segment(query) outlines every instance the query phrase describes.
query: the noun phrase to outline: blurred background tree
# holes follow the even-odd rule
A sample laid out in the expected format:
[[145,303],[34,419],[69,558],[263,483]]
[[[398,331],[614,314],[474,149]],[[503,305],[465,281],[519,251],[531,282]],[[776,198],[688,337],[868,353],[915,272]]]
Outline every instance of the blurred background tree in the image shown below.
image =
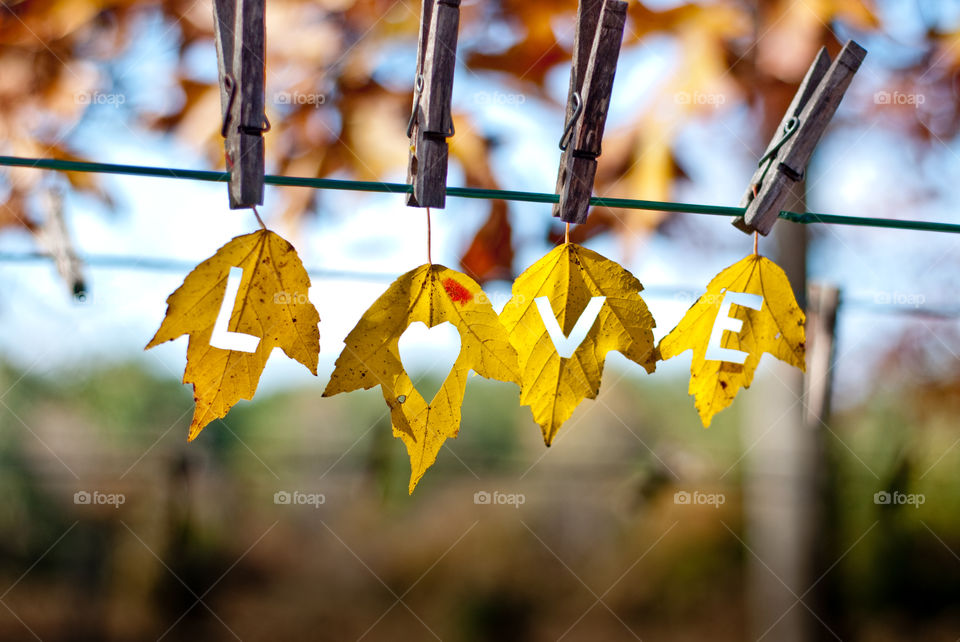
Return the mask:
[[[682,132],[693,122],[746,109],[756,135],[744,143],[754,150],[766,143],[817,49],[824,45],[835,54],[843,37],[856,36],[869,48],[878,40],[893,40],[871,3],[864,0],[770,1],[717,0],[710,2],[631,2],[622,57],[628,60],[656,37],[674,40],[677,60],[669,79],[656,87],[628,121],[607,133],[597,194],[658,200],[675,198],[677,183],[687,178],[677,152]],[[0,87],[0,131],[7,154],[75,159],[83,155],[69,136],[99,95],[119,91],[139,73],[135,60],[118,63],[147,17],[162,16],[165,42],[175,43],[176,77],[152,79],[161,89],[152,101],[125,104],[133,127],[158,128],[203,151],[212,167],[224,167],[218,127],[219,100],[214,81],[197,73],[196,57],[212,52],[212,21],[209,3],[173,0],[159,3],[100,0],[34,0],[5,3],[0,24],[2,83]],[[376,0],[272,1],[267,14],[268,115],[275,126],[267,138],[268,165],[271,172],[323,177],[343,174],[366,181],[401,172],[406,162],[405,127],[413,87],[390,64],[391,53],[415,43],[419,3]],[[464,2],[459,55],[467,75],[493,78],[504,93],[545,101],[563,112],[547,85],[550,72],[569,63],[577,3],[569,0]],[[945,29],[939,3],[919,2],[928,26],[922,41],[891,43],[902,50],[888,63],[899,90],[931,96],[923,110],[906,104],[884,111],[887,126],[902,128],[918,141],[952,139],[960,122],[954,90],[960,59],[954,47],[960,32]],[[491,155],[499,141],[475,122],[481,100],[459,107],[453,151],[469,186],[495,187],[499,184]],[[481,279],[508,278],[513,271],[508,205],[491,202],[488,220],[463,254],[465,266]],[[605,209],[576,231],[580,237],[611,231],[631,242],[669,224],[670,216]],[[14,170],[5,198],[4,225],[34,226],[28,200],[41,178],[35,172]],[[316,212],[321,193],[287,188],[280,211],[291,220]],[[95,177],[71,174],[71,186],[99,194]],[[852,118],[874,117],[873,113],[857,113]]]

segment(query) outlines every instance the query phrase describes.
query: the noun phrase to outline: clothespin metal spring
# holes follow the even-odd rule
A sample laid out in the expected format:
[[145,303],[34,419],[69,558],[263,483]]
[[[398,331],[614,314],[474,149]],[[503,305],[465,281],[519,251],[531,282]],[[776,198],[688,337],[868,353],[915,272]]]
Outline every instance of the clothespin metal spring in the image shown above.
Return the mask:
[[583,102],[579,91],[574,91],[571,96],[574,106],[573,112],[565,127],[559,143],[559,150],[566,151],[576,125],[582,112]]
[[[237,90],[237,84],[231,73],[224,76],[224,83],[228,92],[229,96],[223,119],[221,130],[221,137],[227,138],[229,131],[230,117]],[[251,126],[242,124],[238,125],[238,131],[243,134],[252,135],[261,135],[270,131],[271,125],[267,117],[266,112],[263,115],[263,124],[260,126]]]
[[[414,106],[411,112],[406,131],[407,138],[412,137],[413,133],[414,125],[419,123],[420,99],[421,100],[424,83],[424,79],[422,74],[418,74],[415,83]],[[422,133],[437,135],[447,138],[455,136],[455,128],[452,119],[449,120],[449,125],[445,131],[434,132],[424,129]]]
[[[763,172],[760,175],[759,179],[752,184],[753,191],[759,188],[762,184],[780,149],[799,128],[800,122],[798,117],[792,116],[788,121],[784,128],[780,138],[765,154],[758,163],[758,167],[763,168]],[[792,168],[780,162],[778,166],[783,173],[789,178],[795,182],[803,180],[805,172],[802,170],[798,172]]]
[[414,126],[418,121],[418,114],[420,107],[420,100],[422,93],[424,82],[423,74],[418,73],[415,82],[415,90],[413,104],[406,131],[406,135],[409,139],[412,135]]

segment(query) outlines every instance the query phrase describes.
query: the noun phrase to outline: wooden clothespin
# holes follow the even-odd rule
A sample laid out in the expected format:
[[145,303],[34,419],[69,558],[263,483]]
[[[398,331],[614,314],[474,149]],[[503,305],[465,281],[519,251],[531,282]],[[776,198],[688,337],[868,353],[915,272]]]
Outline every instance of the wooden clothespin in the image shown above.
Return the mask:
[[407,200],[407,206],[444,208],[445,203],[448,157],[447,138],[454,135],[451,104],[460,14],[460,0],[422,0],[417,70],[412,110],[407,130],[411,142],[407,182],[414,187]]
[[565,126],[560,145],[562,151],[556,191],[559,195],[559,203],[553,207],[553,215],[568,223],[582,223],[586,221],[597,168],[597,158],[601,152],[601,144],[626,17],[627,3],[620,0],[580,0],[566,113]]
[[792,183],[802,181],[808,161],[867,52],[852,40],[847,42],[832,64],[825,48],[821,49],[802,82],[779,126],[777,134],[770,143],[755,172],[740,205],[747,208],[744,216],[735,220],[733,224],[746,233],[758,232],[766,236],[777,220]]
[[265,43],[264,0],[214,0],[214,21],[218,61],[222,116],[221,134],[225,140],[225,154],[227,170],[230,174],[229,189],[230,209],[236,209],[263,204],[264,180],[264,147],[263,134],[271,128],[264,112]]

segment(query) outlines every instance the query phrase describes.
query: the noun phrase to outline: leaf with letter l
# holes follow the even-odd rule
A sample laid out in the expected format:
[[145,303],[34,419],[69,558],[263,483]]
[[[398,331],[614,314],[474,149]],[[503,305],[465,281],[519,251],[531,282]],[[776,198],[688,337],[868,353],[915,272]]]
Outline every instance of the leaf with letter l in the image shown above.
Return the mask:
[[188,274],[181,286],[167,298],[168,308],[162,324],[145,350],[188,333],[187,362],[183,382],[193,384],[196,406],[189,432],[192,441],[209,422],[224,417],[237,400],[253,398],[261,374],[274,347],[280,347],[291,358],[301,363],[313,374],[317,374],[319,346],[319,315],[307,296],[310,280],[293,246],[270,230],[260,230],[233,239]]
[[680,322],[658,345],[663,359],[669,359],[689,349],[693,350],[689,393],[695,397],[695,404],[705,428],[710,426],[713,415],[730,405],[741,387],[749,388],[762,354],[766,352],[805,372],[805,351],[804,314],[797,304],[787,277],[781,268],[767,258],[754,254],[725,269],[710,281],[706,291],[688,311]]
[[[521,403],[530,406],[535,420],[541,427],[545,443],[549,446],[560,428],[584,398],[597,398],[606,355],[611,350],[618,351],[650,372],[654,371],[657,359],[652,330],[656,324],[639,293],[643,288],[640,282],[621,266],[597,253],[572,243],[565,243],[555,248],[522,273],[513,284],[513,296],[499,315],[518,354],[521,380]],[[581,331],[586,330],[585,337],[571,352],[569,343],[578,324]]]
[[[458,435],[467,376],[471,368],[484,377],[511,382],[518,381],[516,354],[494,310],[478,284],[466,275],[443,266],[425,264],[401,276],[375,301],[348,335],[323,396],[379,386],[390,411],[394,436],[401,439],[406,446],[411,463],[410,494],[435,460],[445,440]],[[453,367],[433,399],[428,403],[414,386],[401,361],[398,347],[399,339],[410,324],[418,321],[431,328],[446,322],[451,323],[460,333],[461,348]]]

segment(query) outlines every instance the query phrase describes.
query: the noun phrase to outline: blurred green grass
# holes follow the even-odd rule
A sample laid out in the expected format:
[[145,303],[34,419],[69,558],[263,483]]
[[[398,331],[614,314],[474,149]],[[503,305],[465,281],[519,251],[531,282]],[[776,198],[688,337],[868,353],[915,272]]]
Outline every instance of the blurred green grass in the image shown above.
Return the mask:
[[[470,378],[459,437],[449,442],[412,497],[405,493],[409,471],[404,445],[393,437],[378,389],[322,399],[320,386],[265,395],[239,405],[189,445],[185,441],[193,404],[189,388],[145,369],[141,363],[126,363],[46,379],[3,366],[0,444],[0,592],[10,611],[0,611],[0,638],[24,639],[28,627],[43,639],[157,639],[193,639],[290,639],[427,639],[433,636],[454,640],[633,639],[626,627],[645,639],[745,640],[744,565],[747,554],[731,532],[742,532],[740,412],[744,395],[704,431],[681,382],[608,370],[599,399],[584,402],[548,450],[527,408],[519,406],[516,386]],[[828,454],[836,499],[829,534],[841,552],[859,539],[831,572],[839,582],[843,616],[861,639],[946,639],[958,630],[960,595],[960,470],[953,407],[938,410],[908,389],[895,396],[880,395],[834,416]],[[676,490],[724,494],[721,507],[677,505]],[[74,504],[77,490],[124,494],[121,507]],[[324,494],[320,507],[274,504],[276,491]],[[474,504],[477,491],[524,495],[522,507]],[[923,505],[877,505],[874,492],[923,493]]]

